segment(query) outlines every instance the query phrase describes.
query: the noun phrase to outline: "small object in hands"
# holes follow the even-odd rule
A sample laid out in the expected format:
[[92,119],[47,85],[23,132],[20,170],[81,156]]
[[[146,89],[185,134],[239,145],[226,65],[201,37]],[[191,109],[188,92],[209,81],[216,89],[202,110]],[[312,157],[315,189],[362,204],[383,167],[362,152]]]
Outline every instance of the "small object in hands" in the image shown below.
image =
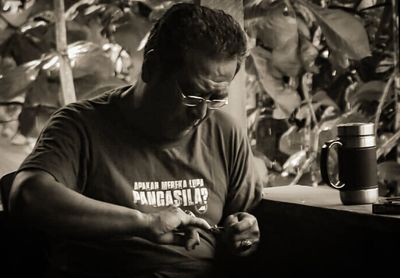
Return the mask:
[[222,232],[224,229],[224,227],[216,225],[213,225],[209,230],[210,232],[214,234],[218,234]]
[[[213,225],[209,230],[210,232],[214,234],[217,234],[221,233],[224,229],[224,227],[216,225]],[[188,210],[184,210],[184,212],[188,215],[192,217],[196,217],[196,216],[192,211]]]
[[250,248],[248,247],[252,246],[252,244],[251,240],[247,239],[246,240],[242,240],[240,243],[240,247],[243,248]]

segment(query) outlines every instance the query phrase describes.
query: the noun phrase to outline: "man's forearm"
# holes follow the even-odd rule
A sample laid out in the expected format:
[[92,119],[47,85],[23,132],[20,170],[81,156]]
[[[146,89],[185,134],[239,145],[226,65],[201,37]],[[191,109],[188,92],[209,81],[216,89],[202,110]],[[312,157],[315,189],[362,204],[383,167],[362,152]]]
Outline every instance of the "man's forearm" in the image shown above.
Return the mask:
[[29,223],[33,226],[54,234],[71,237],[83,238],[87,237],[94,238],[126,237],[133,236],[139,236],[144,235],[149,225],[149,215],[144,214],[139,211],[125,207],[107,203],[89,198],[70,189],[57,182],[53,177],[46,173],[21,172],[16,177],[12,190],[10,198],[10,210],[13,215],[22,220]]

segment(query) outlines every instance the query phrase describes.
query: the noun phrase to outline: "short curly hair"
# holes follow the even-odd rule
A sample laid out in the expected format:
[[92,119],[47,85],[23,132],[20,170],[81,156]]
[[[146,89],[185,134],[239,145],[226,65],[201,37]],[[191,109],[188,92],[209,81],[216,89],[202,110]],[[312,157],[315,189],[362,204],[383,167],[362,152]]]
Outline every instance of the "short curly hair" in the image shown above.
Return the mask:
[[180,3],[172,6],[154,25],[150,33],[149,39],[145,47],[144,52],[145,57],[151,51],[155,51],[164,65],[173,66],[183,66],[185,54],[191,50],[199,51],[213,58],[220,58],[225,59],[234,58],[238,59],[238,69],[247,53],[247,39],[243,30],[239,24],[234,18],[223,11],[209,8],[194,4],[184,3]]

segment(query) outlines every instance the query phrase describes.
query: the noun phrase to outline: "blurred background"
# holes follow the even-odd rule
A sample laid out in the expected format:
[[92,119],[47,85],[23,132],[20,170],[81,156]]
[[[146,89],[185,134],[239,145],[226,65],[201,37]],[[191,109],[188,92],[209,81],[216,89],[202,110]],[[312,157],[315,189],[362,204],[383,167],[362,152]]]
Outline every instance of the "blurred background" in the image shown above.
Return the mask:
[[[243,18],[243,26],[249,38],[249,54],[245,62],[243,85],[245,98],[245,124],[257,161],[257,167],[263,174],[265,187],[295,184],[317,186],[322,184],[319,170],[320,148],[325,141],[336,138],[336,124],[351,122],[374,122],[376,127],[379,186],[381,196],[398,196],[400,175],[398,141],[400,134],[398,0],[257,0],[229,1],[214,1]],[[39,134],[52,113],[69,101],[90,98],[114,87],[135,82],[138,77],[144,47],[152,24],[172,5],[179,2],[195,2],[201,4],[208,1],[117,0],[113,1],[93,0],[72,1],[68,0],[36,0],[14,1],[1,0],[0,25],[0,176],[15,170],[32,149]],[[336,173],[336,155],[330,152],[331,175]]]

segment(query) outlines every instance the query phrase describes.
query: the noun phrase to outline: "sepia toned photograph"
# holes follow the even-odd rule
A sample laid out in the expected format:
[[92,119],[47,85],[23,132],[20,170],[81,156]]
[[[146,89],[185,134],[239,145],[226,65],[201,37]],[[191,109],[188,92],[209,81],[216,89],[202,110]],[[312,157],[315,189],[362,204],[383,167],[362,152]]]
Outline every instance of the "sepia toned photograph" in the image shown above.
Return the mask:
[[395,0],[6,0],[0,0],[0,253],[0,277],[87,278],[336,277],[385,277],[399,272],[400,228],[400,125],[399,2]]

